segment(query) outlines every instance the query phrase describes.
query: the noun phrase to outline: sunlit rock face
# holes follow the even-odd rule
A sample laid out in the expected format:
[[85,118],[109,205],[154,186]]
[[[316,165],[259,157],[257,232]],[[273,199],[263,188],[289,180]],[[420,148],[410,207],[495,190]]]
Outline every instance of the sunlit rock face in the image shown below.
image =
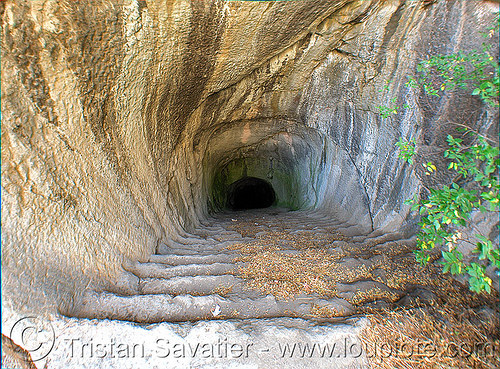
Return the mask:
[[[479,100],[462,92],[431,101],[406,89],[406,77],[414,72],[417,61],[430,55],[480,47],[483,40],[479,35],[491,22],[495,8],[490,2],[443,1],[424,7],[421,1],[314,0],[269,2],[199,0],[185,1],[1,1],[2,21],[2,258],[4,294],[17,305],[64,309],[85,286],[111,283],[126,260],[142,260],[167,240],[201,225],[209,214],[226,208],[235,182],[247,176],[265,180],[274,190],[272,205],[308,211],[354,224],[354,233],[411,231],[414,223],[402,201],[419,192],[421,184],[411,169],[399,159],[395,144],[399,138],[416,138],[428,152],[442,145],[449,127],[440,124],[445,121],[465,121],[481,132],[495,133],[498,114],[481,107]],[[379,116],[377,105],[407,104],[412,108],[384,120]]]

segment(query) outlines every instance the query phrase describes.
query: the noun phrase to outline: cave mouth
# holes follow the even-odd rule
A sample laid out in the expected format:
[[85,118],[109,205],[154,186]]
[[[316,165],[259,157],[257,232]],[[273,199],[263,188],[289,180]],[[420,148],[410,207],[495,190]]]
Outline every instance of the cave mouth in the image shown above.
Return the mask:
[[254,177],[244,177],[232,183],[228,188],[227,207],[232,210],[242,210],[266,208],[272,206],[276,200],[276,195],[272,185],[268,182],[262,179]]

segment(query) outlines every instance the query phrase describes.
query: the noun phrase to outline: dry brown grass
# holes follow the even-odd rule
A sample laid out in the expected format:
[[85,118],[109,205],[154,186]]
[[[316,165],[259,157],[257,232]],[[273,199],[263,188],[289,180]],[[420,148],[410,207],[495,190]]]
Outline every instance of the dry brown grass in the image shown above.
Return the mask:
[[[301,294],[316,295],[326,298],[337,296],[337,283],[347,284],[365,280],[373,280],[385,284],[389,287],[398,290],[404,290],[408,285],[433,286],[440,281],[435,269],[421,267],[415,260],[413,254],[407,254],[409,250],[401,248],[397,254],[392,247],[377,250],[378,259],[364,263],[363,258],[370,254],[371,249],[365,245],[351,243],[347,237],[338,232],[329,233],[270,231],[260,235],[255,242],[235,244],[227,248],[238,251],[242,254],[238,260],[246,264],[234,272],[235,275],[246,280],[249,288],[256,289],[265,294],[271,294],[279,299],[290,300]],[[382,299],[389,302],[394,302],[399,298],[398,294],[372,287],[370,290],[358,292],[348,301],[355,305],[361,305],[366,302]],[[344,241],[334,245],[341,245],[331,249],[333,241]],[[371,273],[377,269],[379,273]]]
[[498,295],[473,294],[457,283],[450,281],[448,286],[437,292],[439,298],[430,304],[421,304],[417,301],[413,306],[405,307],[395,310],[373,311],[367,315],[371,324],[361,332],[361,338],[367,351],[371,355],[370,361],[372,368],[386,369],[403,368],[500,368],[500,355]]
[[[398,301],[399,295],[376,287],[357,291],[347,300],[358,309],[360,315],[366,315],[371,324],[362,331],[361,338],[369,355],[374,357],[369,358],[372,367],[381,369],[408,368],[500,368],[498,295],[476,295],[448,275],[442,275],[440,265],[431,263],[425,267],[417,263],[412,252],[414,246],[413,242],[404,243],[364,244],[352,243],[348,238],[337,232],[318,234],[310,232],[289,232],[276,228],[260,234],[255,242],[241,243],[230,247],[241,254],[240,260],[246,265],[235,272],[237,276],[246,279],[249,287],[285,300],[292,299],[301,294],[316,295],[327,298],[337,296],[341,292],[338,283],[354,283],[365,280],[371,280],[382,283],[396,291],[409,291],[418,286],[432,292],[434,297],[424,303],[415,298],[406,301],[404,306]],[[326,306],[313,305],[311,316],[321,318],[332,318],[342,314]],[[246,229],[249,235],[255,236],[261,229],[239,221],[234,230]],[[378,300],[386,301],[385,309],[372,310],[367,303]]]
[[399,300],[399,295],[393,292],[389,291],[383,290],[377,287],[369,289],[365,291],[357,291],[351,299],[349,299],[349,302],[355,305],[361,305],[366,302],[371,301],[380,300],[391,301],[391,302]]
[[317,294],[323,296],[334,296],[336,292],[335,289],[335,283],[327,278],[327,274],[323,271],[329,266],[331,270],[337,264],[329,263],[330,257],[323,252],[312,253],[307,251],[296,255],[286,255],[282,254],[277,250],[267,250],[262,252],[246,254],[239,259],[246,262],[246,266],[240,268],[237,272],[238,276],[246,279],[250,288],[257,289],[266,294],[272,294],[278,298],[287,300],[301,294]]

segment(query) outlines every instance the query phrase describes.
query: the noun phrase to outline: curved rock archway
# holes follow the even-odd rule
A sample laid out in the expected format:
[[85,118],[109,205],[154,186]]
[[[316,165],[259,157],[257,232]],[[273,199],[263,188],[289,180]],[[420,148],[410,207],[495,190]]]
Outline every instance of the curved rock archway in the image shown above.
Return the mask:
[[[492,21],[496,7],[489,2],[456,0],[425,6],[419,1],[307,0],[296,2],[248,2],[213,0],[57,2],[55,1],[2,1],[2,225],[4,293],[16,308],[63,313],[70,316],[151,322],[230,318],[348,316],[363,302],[396,301],[408,291],[392,282],[385,267],[398,267],[368,248],[382,244],[403,251],[415,232],[416,220],[403,201],[420,192],[423,185],[412,168],[399,160],[396,143],[400,138],[417,139],[428,152],[441,148],[449,128],[442,121],[465,121],[477,131],[495,136],[499,112],[481,106],[477,98],[460,91],[431,102],[405,87],[406,78],[423,56],[479,46],[479,33]],[[330,260],[325,270],[308,273],[326,276],[313,289],[311,279],[300,280],[290,291],[306,295],[304,302],[276,298],[259,277],[257,257],[301,270],[293,256],[300,254],[308,265],[323,265],[321,260]],[[237,180],[250,177],[263,179],[274,189],[253,194],[277,206],[269,213],[249,212],[247,220],[224,212],[229,192],[229,207],[249,207],[238,194],[245,184]],[[376,107],[396,101],[411,108],[382,120]],[[259,243],[264,244],[265,255],[246,252]],[[358,290],[376,292],[360,303]],[[267,230],[282,234],[278,240],[269,240]],[[255,267],[237,272],[243,263]]]
[[228,207],[233,210],[255,209],[266,208],[272,206],[276,200],[275,192],[272,186],[266,181],[262,179],[254,177],[243,177],[230,185],[228,189],[227,204]]

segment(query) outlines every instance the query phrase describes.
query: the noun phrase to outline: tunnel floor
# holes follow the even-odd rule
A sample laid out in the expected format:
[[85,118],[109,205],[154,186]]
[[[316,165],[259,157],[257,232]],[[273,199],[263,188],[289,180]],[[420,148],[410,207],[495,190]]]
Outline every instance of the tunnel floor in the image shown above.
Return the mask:
[[335,223],[316,214],[299,211],[294,212],[278,208],[267,208],[242,212],[226,211],[211,218],[201,230],[159,246],[156,254],[141,262],[134,262],[127,265],[120,281],[99,291],[87,291],[80,302],[66,315],[85,318],[116,319],[147,323],[167,321],[192,321],[209,319],[295,317],[311,319],[333,319],[349,317],[371,309],[389,309],[416,299],[443,294],[452,283],[451,278],[440,273],[440,265],[423,267],[416,263],[413,252],[415,239],[402,239],[400,234],[349,236],[356,227],[342,222]]

